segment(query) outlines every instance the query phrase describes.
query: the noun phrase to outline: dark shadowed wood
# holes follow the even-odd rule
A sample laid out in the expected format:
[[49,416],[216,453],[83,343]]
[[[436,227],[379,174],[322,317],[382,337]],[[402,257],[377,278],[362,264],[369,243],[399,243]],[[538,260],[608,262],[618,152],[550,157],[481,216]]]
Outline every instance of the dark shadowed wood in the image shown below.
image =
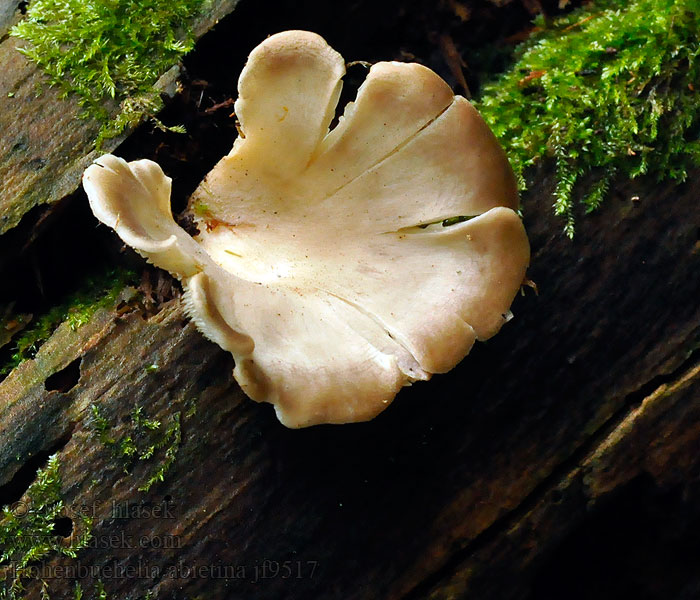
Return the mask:
[[576,587],[566,594],[570,598],[668,597],[696,598],[700,579],[686,576],[694,572],[698,557],[697,540],[700,533],[700,512],[697,507],[700,466],[700,368],[697,364],[671,384],[665,384],[632,409],[616,427],[594,445],[586,456],[572,464],[566,474],[541,491],[526,510],[480,547],[476,548],[425,596],[434,600],[450,598],[534,599],[555,597],[558,591],[574,583]]

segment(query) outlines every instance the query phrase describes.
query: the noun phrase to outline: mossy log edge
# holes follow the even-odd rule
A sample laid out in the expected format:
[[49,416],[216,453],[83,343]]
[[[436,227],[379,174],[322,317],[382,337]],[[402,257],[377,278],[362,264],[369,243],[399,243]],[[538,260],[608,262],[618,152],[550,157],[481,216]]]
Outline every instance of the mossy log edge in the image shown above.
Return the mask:
[[[0,235],[15,227],[29,210],[38,205],[56,202],[76,190],[84,170],[97,156],[94,146],[101,124],[93,120],[80,118],[81,110],[74,98],[60,99],[58,90],[45,86],[41,70],[16,50],[21,41],[8,36],[0,42],[0,178],[3,182],[3,189],[0,195]],[[191,26],[194,37],[199,38],[216,25],[219,20],[234,10],[238,0],[206,0]],[[132,131],[128,130],[121,135],[104,141],[101,153],[111,151],[118,147]],[[156,87],[166,92],[172,85],[172,76],[163,76]]]

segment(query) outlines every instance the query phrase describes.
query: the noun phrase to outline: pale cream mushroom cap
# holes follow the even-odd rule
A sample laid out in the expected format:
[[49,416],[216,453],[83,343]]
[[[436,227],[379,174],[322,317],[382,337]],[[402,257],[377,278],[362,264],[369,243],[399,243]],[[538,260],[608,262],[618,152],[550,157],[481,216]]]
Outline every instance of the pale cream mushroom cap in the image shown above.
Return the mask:
[[[370,420],[391,402],[401,387],[453,368],[470,350],[475,340],[492,337],[506,320],[529,261],[529,245],[521,221],[515,212],[518,202],[515,180],[501,147],[474,108],[428,68],[415,64],[388,62],[376,64],[335,128],[329,133],[345,70],[342,57],[317,34],[290,30],[273,36],[254,49],[241,75],[235,108],[242,132],[230,152],[211,171],[190,199],[207,213],[196,217],[200,233],[193,239],[173,221],[169,206],[170,180],[154,162],[143,160],[129,163],[107,154],[85,172],[84,183],[94,214],[147,259],[182,279],[188,312],[203,333],[235,356],[235,377],[250,398],[274,403],[280,422],[291,427]],[[457,224],[442,227],[443,219],[469,218]]]

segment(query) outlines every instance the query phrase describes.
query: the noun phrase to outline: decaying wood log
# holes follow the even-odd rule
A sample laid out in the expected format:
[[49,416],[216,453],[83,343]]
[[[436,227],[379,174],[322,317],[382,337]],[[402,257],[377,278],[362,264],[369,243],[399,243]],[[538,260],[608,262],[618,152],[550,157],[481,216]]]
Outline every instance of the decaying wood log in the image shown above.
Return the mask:
[[[74,330],[65,322],[31,359],[21,364],[0,383],[0,500],[21,523],[30,509],[40,509],[30,487],[51,454],[58,457],[63,508],[52,535],[67,547],[89,534],[75,558],[52,551],[21,579],[27,597],[72,598],[78,581],[90,599],[102,584],[110,599],[153,598],[360,599],[478,598],[542,600],[548,598],[697,598],[700,585],[695,569],[700,559],[700,356],[700,225],[697,172],[681,187],[648,181],[619,182],[602,210],[580,221],[574,242],[564,238],[550,208],[553,183],[544,168],[522,206],[533,251],[530,273],[540,294],[527,290],[514,303],[515,318],[493,339],[477,346],[453,372],[403,390],[389,409],[370,423],[289,430],[279,424],[271,407],[248,400],[232,378],[232,358],[197,332],[175,297],[154,315],[144,310],[134,289],[126,288],[113,307],[99,309],[88,323]],[[0,47],[0,170],[5,186],[0,199],[0,233],[8,230],[38,202],[54,202],[74,190],[90,155],[97,124],[76,119],[76,106],[58,102],[50,89],[34,97],[40,74],[13,49],[17,40],[4,37]],[[236,5],[230,0],[216,2],[195,30],[199,36]],[[0,562],[0,590],[12,577],[13,558]]]
[[[152,590],[167,597],[244,597],[253,590],[259,598],[338,598],[465,597],[524,598],[540,564],[591,510],[645,472],[662,488],[697,475],[700,401],[695,349],[700,341],[697,270],[700,266],[696,213],[697,186],[656,187],[637,205],[628,199],[650,184],[625,185],[601,212],[583,223],[573,244],[560,235],[547,206],[548,180],[528,198],[524,211],[534,250],[531,273],[541,292],[517,299],[514,320],[494,339],[480,346],[453,372],[403,391],[387,412],[368,424],[291,431],[278,424],[271,408],[246,399],[231,378],[231,357],[203,339],[184,318],[178,299],[147,321],[136,311],[119,318],[102,311],[93,323],[70,333],[73,351],[47,369],[52,350],[49,344],[0,385],[2,436],[0,483],[6,484],[19,471],[16,456],[29,457],[60,447],[65,505],[88,508],[94,516],[93,546],[81,551],[77,561],[54,556],[50,566],[87,565],[116,598]],[[165,446],[147,460],[124,461],[97,431],[93,406],[108,425],[107,435],[116,442],[138,434],[131,416],[136,406],[161,423],[160,434],[179,417],[183,437],[165,481],[139,492],[164,460]],[[80,356],[78,383],[65,393],[44,390],[46,376]],[[74,581],[65,575],[50,582],[57,594],[69,594]],[[148,570],[148,576],[113,575],[115,564]],[[145,517],[145,507],[164,506],[169,518]],[[283,578],[285,561],[295,575]],[[101,548],[112,538],[118,548]]]

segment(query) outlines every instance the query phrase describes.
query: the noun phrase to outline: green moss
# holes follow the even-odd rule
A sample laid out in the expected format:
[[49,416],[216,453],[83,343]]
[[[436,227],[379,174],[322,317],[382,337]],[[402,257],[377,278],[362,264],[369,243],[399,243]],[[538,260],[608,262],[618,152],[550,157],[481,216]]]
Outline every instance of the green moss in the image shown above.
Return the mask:
[[132,411],[131,415],[132,422],[136,425],[134,426],[145,428],[146,430],[155,431],[160,427],[161,423],[159,420],[153,419],[149,419],[143,414],[143,410],[141,406],[136,406]]
[[0,598],[6,600],[20,598],[26,582],[32,575],[31,565],[55,555],[62,555],[75,558],[79,550],[87,546],[91,536],[92,520],[85,516],[80,516],[81,522],[79,528],[83,533],[71,536],[67,541],[54,533],[55,520],[63,514],[64,504],[61,494],[60,462],[55,454],[49,458],[47,465],[37,473],[36,479],[30,486],[20,502],[3,508],[0,520],[0,565],[9,569],[5,571],[0,570]]
[[[108,600],[108,595],[103,582],[99,578],[94,585],[94,593],[92,597],[96,600]],[[74,586],[73,600],[83,600],[84,596],[82,585],[77,581]],[[156,600],[153,594],[150,590],[146,592],[145,596],[139,597],[142,600]],[[127,596],[127,598],[132,598],[132,596]]]
[[153,474],[149,477],[145,483],[138,488],[141,491],[147,492],[155,483],[163,482],[165,475],[175,461],[181,442],[180,412],[173,413],[171,422],[162,438],[154,445],[149,448],[146,456],[143,454],[139,457],[141,461],[151,456],[154,451],[165,447],[165,454],[163,459]]
[[41,346],[51,335],[59,325],[65,321],[75,330],[87,323],[97,310],[112,306],[124,286],[137,282],[135,272],[121,268],[116,268],[89,278],[83,281],[79,289],[73,293],[64,301],[33,321],[17,339],[10,358],[0,368],[0,376],[5,375],[25,360],[33,358]]
[[585,8],[575,11],[545,28],[543,20],[537,23],[543,29],[519,48],[514,67],[496,81],[486,85],[477,106],[504,146],[523,190],[526,169],[546,157],[552,157],[556,164],[557,182],[554,205],[555,213],[564,217],[566,234],[573,237],[575,199],[579,198],[583,211],[590,212],[601,204],[614,177],[621,175],[632,178],[647,173],[659,179],[684,180],[690,168],[700,164],[700,142],[698,138],[700,119],[700,64],[700,2],[696,0],[599,0]]
[[137,406],[130,412],[128,424],[119,436],[114,435],[107,419],[102,416],[97,405],[92,404],[91,409],[92,414],[91,425],[93,431],[104,445],[111,449],[112,454],[121,464],[125,473],[130,473],[138,462],[147,461],[155,457],[160,457],[151,473],[138,489],[146,492],[157,482],[162,482],[167,472],[175,460],[181,441],[180,411],[173,413],[168,426],[164,427],[160,420],[147,418],[141,406]]
[[[159,77],[193,47],[193,38],[187,24],[202,5],[201,0],[63,0],[35,0],[30,2],[26,18],[12,29],[11,35],[24,39],[28,43],[19,50],[42,68],[50,84],[58,87],[64,97],[71,95],[77,98],[86,116],[96,119],[102,125],[97,142],[98,148],[104,139],[118,135],[128,126],[136,124],[144,114],[152,116],[162,107],[159,94],[153,87]],[[115,105],[119,107],[118,117],[112,119]]]
[[107,600],[107,594],[103,583],[99,578],[95,585],[95,596],[97,600]]
[[92,420],[91,422],[93,430],[98,433],[101,443],[107,445],[111,445],[115,443],[115,440],[109,436],[109,431],[111,428],[106,418],[103,417],[100,413],[97,405],[91,405]]

